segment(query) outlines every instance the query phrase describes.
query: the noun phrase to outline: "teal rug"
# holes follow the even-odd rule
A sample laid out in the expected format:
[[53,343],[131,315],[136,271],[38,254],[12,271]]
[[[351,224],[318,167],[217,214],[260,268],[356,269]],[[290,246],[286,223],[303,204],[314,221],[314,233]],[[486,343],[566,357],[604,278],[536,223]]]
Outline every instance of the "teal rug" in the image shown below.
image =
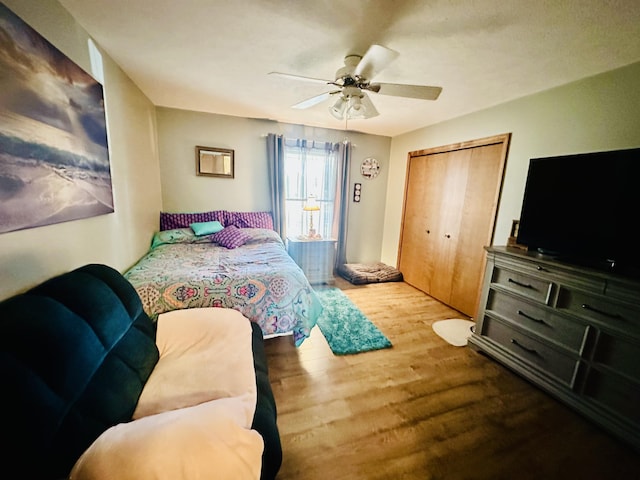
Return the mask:
[[317,294],[323,305],[323,311],[317,322],[318,327],[326,339],[333,353],[337,355],[345,355],[392,347],[391,343],[387,338],[351,301],[339,288],[316,289]]

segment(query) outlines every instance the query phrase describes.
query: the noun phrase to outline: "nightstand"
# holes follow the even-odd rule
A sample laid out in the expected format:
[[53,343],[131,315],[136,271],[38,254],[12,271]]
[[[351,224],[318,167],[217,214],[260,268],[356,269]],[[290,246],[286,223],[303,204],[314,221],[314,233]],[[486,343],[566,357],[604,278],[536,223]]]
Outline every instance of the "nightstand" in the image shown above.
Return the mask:
[[329,283],[334,283],[334,278],[333,274],[336,248],[336,240],[332,239],[303,239],[296,237],[287,237],[287,243],[288,253],[304,272],[310,283],[314,284]]

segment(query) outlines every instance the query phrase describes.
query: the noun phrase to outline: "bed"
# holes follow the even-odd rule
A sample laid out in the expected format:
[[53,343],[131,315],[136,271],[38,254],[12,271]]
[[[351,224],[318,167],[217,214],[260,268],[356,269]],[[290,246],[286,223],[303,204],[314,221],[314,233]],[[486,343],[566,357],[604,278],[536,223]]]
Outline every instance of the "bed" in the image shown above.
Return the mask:
[[[322,310],[322,305],[301,269],[287,253],[283,241],[275,231],[255,222],[241,222],[226,215],[219,217],[224,229],[215,233],[197,235],[191,227],[170,228],[200,217],[190,217],[179,223],[161,222],[161,230],[155,233],[150,250],[124,274],[141,298],[145,312],[154,320],[161,313],[179,309],[210,307],[232,308],[259,325],[265,337],[292,334],[295,345],[299,346],[309,334]],[[210,219],[195,223],[210,223]]]

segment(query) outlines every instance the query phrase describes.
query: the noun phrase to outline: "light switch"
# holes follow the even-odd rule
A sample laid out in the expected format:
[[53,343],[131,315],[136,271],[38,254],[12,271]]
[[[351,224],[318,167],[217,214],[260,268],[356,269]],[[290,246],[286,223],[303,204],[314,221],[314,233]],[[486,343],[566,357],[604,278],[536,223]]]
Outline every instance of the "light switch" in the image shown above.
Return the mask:
[[354,190],[353,201],[356,202],[360,202],[361,196],[361,183],[355,183],[354,186]]

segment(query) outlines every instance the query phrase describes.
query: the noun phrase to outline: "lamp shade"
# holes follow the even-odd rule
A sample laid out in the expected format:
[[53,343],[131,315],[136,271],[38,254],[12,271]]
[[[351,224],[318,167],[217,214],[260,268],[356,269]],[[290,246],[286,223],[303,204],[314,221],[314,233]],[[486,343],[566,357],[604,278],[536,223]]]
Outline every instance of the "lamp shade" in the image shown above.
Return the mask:
[[309,196],[303,208],[304,211],[319,211],[321,207],[317,204],[316,199],[315,197]]
[[365,92],[361,99],[361,104],[364,110],[363,118],[371,118],[379,115],[379,113],[376,109],[369,97]]
[[340,96],[336,101],[329,109],[330,113],[337,119],[342,119],[344,115],[345,111],[347,107],[347,102],[343,96]]
[[362,102],[360,97],[354,95],[349,98],[347,113],[349,118],[366,118],[366,109]]

